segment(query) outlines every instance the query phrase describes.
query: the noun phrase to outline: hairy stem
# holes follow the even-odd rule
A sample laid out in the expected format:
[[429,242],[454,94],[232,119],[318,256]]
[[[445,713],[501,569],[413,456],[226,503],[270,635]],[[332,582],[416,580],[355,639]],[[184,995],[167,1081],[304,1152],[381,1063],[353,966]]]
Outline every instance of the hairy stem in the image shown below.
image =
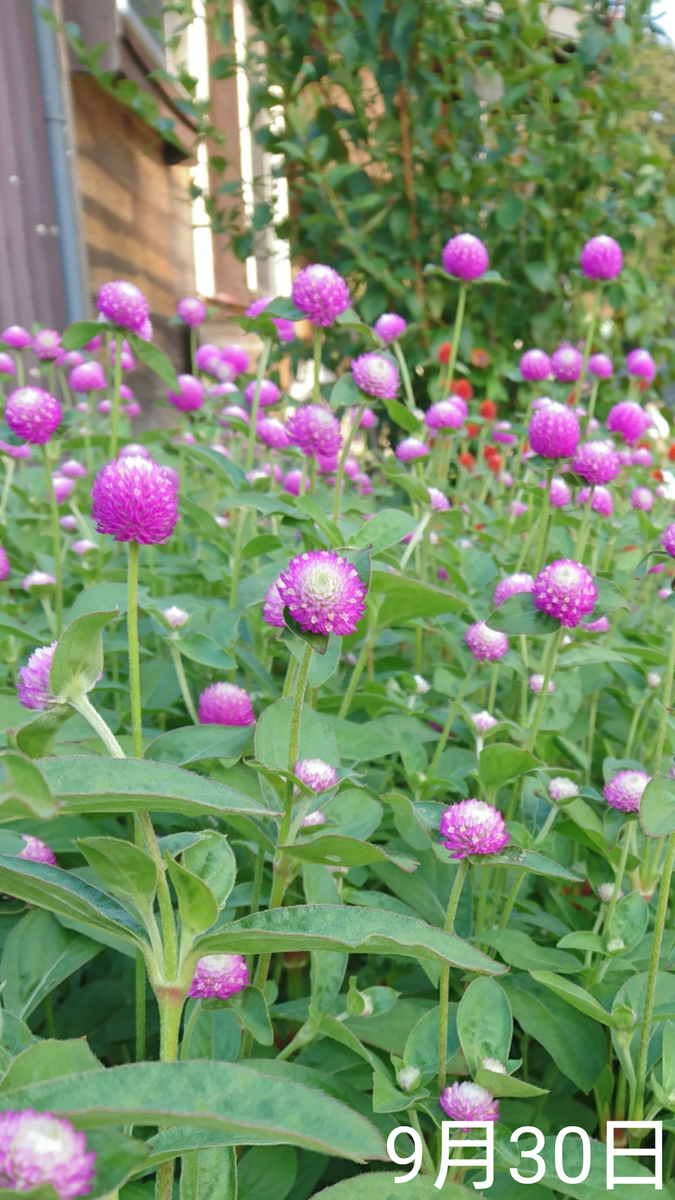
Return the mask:
[[648,1052],[656,987],[661,949],[665,925],[673,867],[675,863],[675,834],[671,834],[668,840],[660,887],[652,941],[649,969],[642,1022],[636,1074],[636,1084],[631,1113],[631,1120],[638,1121],[643,1119]]
[[53,544],[55,588],[56,622],[56,637],[60,636],[62,628],[62,618],[63,608],[61,562],[60,533],[58,505],[56,500],[47,446],[41,446],[51,510]]
[[340,510],[341,491],[345,465],[355,434],[359,427],[362,415],[367,405],[367,397],[365,397],[357,409],[356,418],[352,421],[350,429],[341,452],[335,482],[335,489],[333,513],[333,520],[337,522]]
[[[445,1088],[446,1074],[447,1044],[447,1027],[449,1000],[449,964],[444,963],[441,968],[439,991],[439,1033],[438,1056],[438,1077],[439,1093]],[[463,886],[469,867],[468,859],[462,859],[458,865],[448,904],[444,926],[446,932],[453,932],[455,918]]]
[[170,651],[183,699],[190,718],[195,725],[199,725],[199,718],[191,695],[184,668],[183,662],[178,645],[174,642],[169,642]]

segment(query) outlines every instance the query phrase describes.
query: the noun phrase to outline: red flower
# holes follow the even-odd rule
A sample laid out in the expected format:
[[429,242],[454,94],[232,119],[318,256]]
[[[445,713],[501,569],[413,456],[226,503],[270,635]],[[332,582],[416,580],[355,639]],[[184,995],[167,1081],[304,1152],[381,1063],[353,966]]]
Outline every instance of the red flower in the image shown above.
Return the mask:
[[472,469],[475,462],[475,458],[469,451],[462,453],[458,456],[458,462],[468,470]]
[[449,363],[452,350],[452,344],[449,342],[443,342],[439,347],[437,354],[438,361],[443,365],[447,365]]
[[479,407],[479,412],[482,417],[487,420],[494,420],[497,414],[497,408],[495,403],[490,400],[484,400]]
[[649,389],[650,385],[650,381],[645,379],[641,379],[638,386],[639,391],[643,392]]
[[659,482],[663,482],[663,472],[659,469],[655,469],[652,473],[652,477]]
[[487,465],[489,469],[495,473],[500,471],[502,463],[501,457],[498,453],[490,456],[487,460]]
[[474,348],[471,353],[471,362],[474,367],[479,368],[487,368],[490,364],[491,359],[489,354],[485,349],[479,348]]
[[668,457],[670,461],[675,461],[675,443],[669,447],[668,453]]
[[466,430],[468,437],[473,438],[478,438],[480,430],[478,424],[470,423],[466,425]]
[[460,396],[463,400],[470,401],[473,397],[473,388],[470,382],[465,379],[461,378],[452,382],[451,388],[452,394]]

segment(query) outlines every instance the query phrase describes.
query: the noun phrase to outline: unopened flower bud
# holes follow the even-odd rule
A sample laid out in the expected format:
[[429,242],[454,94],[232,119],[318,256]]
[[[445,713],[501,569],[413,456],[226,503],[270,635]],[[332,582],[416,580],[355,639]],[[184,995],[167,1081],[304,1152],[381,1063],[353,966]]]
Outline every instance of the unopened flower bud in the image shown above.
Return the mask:
[[397,1081],[400,1088],[407,1093],[413,1092],[417,1087],[421,1077],[421,1073],[418,1067],[412,1065],[401,1068],[397,1073]]

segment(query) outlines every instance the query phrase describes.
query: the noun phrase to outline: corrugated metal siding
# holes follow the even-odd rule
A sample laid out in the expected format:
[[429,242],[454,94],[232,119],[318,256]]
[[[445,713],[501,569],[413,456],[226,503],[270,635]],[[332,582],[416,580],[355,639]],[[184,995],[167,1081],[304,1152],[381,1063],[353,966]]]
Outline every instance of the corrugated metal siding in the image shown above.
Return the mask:
[[65,323],[58,236],[54,234],[55,215],[36,54],[31,6],[26,0],[3,0],[0,4],[0,329],[13,322],[29,327],[34,321],[60,330]]

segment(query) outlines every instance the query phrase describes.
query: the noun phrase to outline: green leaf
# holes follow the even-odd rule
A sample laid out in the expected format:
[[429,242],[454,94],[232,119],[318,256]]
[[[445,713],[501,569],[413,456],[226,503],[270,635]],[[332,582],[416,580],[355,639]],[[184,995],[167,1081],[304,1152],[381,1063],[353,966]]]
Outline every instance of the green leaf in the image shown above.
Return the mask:
[[104,1069],[83,1038],[61,1041],[50,1039],[35,1043],[13,1059],[0,1084],[0,1093],[13,1090],[74,1073],[84,1073]]
[[490,1091],[492,1095],[502,1098],[529,1098],[548,1094],[548,1089],[542,1089],[525,1081],[501,1073],[479,1068],[475,1076],[475,1082]]
[[270,553],[275,550],[282,548],[282,543],[280,538],[271,534],[263,534],[253,538],[243,547],[242,554],[242,560],[247,561],[253,558]]
[[560,627],[560,622],[547,614],[539,611],[535,606],[530,593],[521,593],[508,597],[488,618],[486,622],[489,628],[509,634],[528,634],[534,636],[544,636],[557,632]]
[[297,620],[293,618],[288,607],[284,605],[283,612],[283,617],[285,625],[295,636],[309,646],[316,653],[320,655],[325,655],[328,648],[328,635],[309,631],[305,631]]
[[29,758],[34,759],[41,759],[51,754],[56,733],[70,717],[74,715],[74,710],[68,703],[41,710],[34,719],[19,729],[16,735],[16,743],[19,750]]
[[72,695],[88,692],[94,687],[103,670],[103,648],[101,631],[108,622],[118,616],[120,612],[114,611],[91,613],[78,617],[69,624],[59,639],[55,650],[50,672],[50,684],[53,695],[67,699]]
[[300,321],[306,319],[306,314],[296,306],[290,297],[278,297],[270,301],[264,310],[265,315],[272,317],[281,318],[294,322]]
[[95,337],[104,333],[110,327],[97,321],[90,321],[82,320],[69,325],[61,336],[61,347],[67,351],[79,350]]
[[[290,698],[276,701],[264,710],[257,724],[255,738],[256,759],[269,768],[286,770],[288,764],[288,750],[293,702]],[[330,721],[305,704],[302,711],[298,758],[319,757],[336,768],[340,765],[335,738]]]
[[639,813],[639,821],[645,835],[649,837],[663,837],[675,832],[675,781],[660,774],[656,774],[647,785],[641,799]]
[[481,751],[479,758],[479,777],[486,789],[494,789],[509,781],[520,777],[541,764],[530,752],[508,744],[496,743],[491,743]]
[[[436,1006],[419,1019],[408,1035],[403,1052],[403,1061],[406,1066],[416,1066],[428,1078],[436,1074],[438,1062],[439,1024],[440,1007]],[[450,1003],[448,1009],[447,1034],[447,1060],[450,1061],[460,1050],[460,1045],[457,1027],[458,1003]]]
[[22,1019],[27,1018],[56,986],[100,952],[100,943],[63,927],[51,913],[41,909],[34,909],[23,916],[10,932],[3,947],[0,963],[0,974],[4,987],[2,995],[4,1008]]
[[611,1028],[618,1028],[617,1024],[611,1013],[607,1012],[597,999],[584,989],[565,978],[547,971],[532,971],[532,978],[552,991],[570,1005],[594,1020]]
[[182,655],[200,664],[219,670],[233,670],[236,666],[234,658],[211,638],[205,634],[195,633],[181,638],[179,648]]
[[218,916],[218,904],[215,897],[206,883],[196,875],[184,868],[168,855],[165,855],[167,870],[177,896],[183,938],[192,943],[197,935],[204,933],[214,925]]
[[397,852],[387,852],[381,846],[354,838],[328,833],[324,833],[313,838],[297,842],[291,846],[280,847],[292,856],[304,861],[334,866],[351,867],[367,865],[376,862],[389,862],[407,872],[416,870],[417,861],[408,854]]
[[372,592],[383,595],[384,599],[377,614],[377,624],[380,629],[393,625],[401,625],[411,620],[431,617],[459,611],[465,607],[465,602],[439,589],[402,575],[394,575],[378,570],[373,570],[371,585]]
[[[633,1200],[642,1193],[650,1194],[654,1186],[654,1177],[643,1163],[626,1156],[615,1161],[615,1173],[620,1177],[629,1177],[635,1181],[627,1184],[616,1183],[612,1192],[607,1191],[607,1146],[594,1140],[590,1139],[591,1155],[590,1171],[583,1183],[565,1183],[555,1169],[555,1136],[547,1136],[541,1154],[547,1167],[540,1182],[542,1196],[548,1195],[549,1189],[559,1195],[571,1196],[576,1200],[604,1200],[608,1195],[619,1200]],[[564,1153],[565,1172],[570,1179],[574,1180],[582,1174],[582,1143],[578,1137],[570,1136],[565,1140]],[[532,1160],[525,1160],[520,1167],[521,1174],[533,1173],[535,1165]],[[522,1138],[523,1148],[530,1148],[533,1141]],[[518,1195],[527,1194],[528,1189],[518,1185]],[[500,1154],[498,1141],[496,1149]]]
[[148,367],[174,392],[180,392],[180,386],[177,379],[175,369],[166,354],[155,344],[148,342],[131,332],[127,332],[126,336],[132,350],[138,357]]
[[612,939],[620,938],[624,943],[626,952],[635,948],[641,940],[646,931],[649,919],[649,907],[643,897],[637,892],[631,892],[620,900],[615,909],[607,933],[607,938]]
[[[499,854],[490,855],[489,860],[491,866],[503,866],[521,869],[540,875],[563,879],[576,883],[583,882],[583,877],[579,876],[560,864],[534,850],[523,850],[515,846],[509,847]],[[484,865],[484,856],[472,856],[470,860],[478,865]]]
[[31,759],[16,751],[2,751],[0,755],[0,823],[23,818],[37,817],[43,820],[49,820],[57,815],[58,805],[52,795],[41,771]]
[[271,1046],[275,1042],[266,1002],[262,993],[257,987],[249,986],[231,997],[229,1003],[256,1041],[265,1046]]
[[598,590],[598,598],[593,609],[590,620],[595,621],[609,613],[623,608],[628,609],[629,605],[624,595],[614,582],[596,575],[595,580]]
[[254,914],[230,924],[202,939],[199,944],[199,955],[214,953],[271,953],[289,950],[334,950],[344,952],[356,951],[391,954],[453,964],[467,970],[490,974],[501,974],[505,968],[454,935],[394,913],[377,910],[325,905],[288,906]]
[[556,294],[559,290],[558,283],[545,262],[541,261],[531,261],[523,263],[523,268],[529,281],[535,289],[543,294]]
[[480,941],[497,949],[504,961],[524,971],[539,971],[546,970],[565,974],[579,972],[584,966],[577,957],[564,951],[541,946],[525,933],[517,930],[501,929],[492,931],[485,931],[476,937]]
[[514,1016],[523,1030],[540,1043],[553,1058],[560,1071],[586,1093],[591,1091],[603,1071],[606,1057],[605,1039],[598,1036],[597,1023],[589,1017],[571,1008],[569,1004],[529,975],[513,975],[501,983],[508,996]]
[[341,406],[350,407],[356,405],[360,405],[364,399],[364,395],[360,390],[354,379],[351,371],[347,371],[338,378],[331,391],[330,398],[330,404],[331,408],[336,409]]
[[510,1006],[504,991],[497,981],[488,977],[473,980],[464,993],[457,1012],[457,1031],[470,1073],[474,1075],[486,1057],[496,1059],[505,1064],[508,1058],[513,1031],[513,1023]]
[[89,864],[102,881],[106,889],[125,900],[130,900],[143,914],[151,911],[157,885],[157,868],[151,857],[139,847],[120,838],[108,837],[79,838],[76,844]]
[[383,509],[363,525],[354,538],[352,544],[357,547],[371,547],[371,552],[373,556],[388,548],[401,542],[404,537],[413,532],[417,525],[417,521],[411,514],[399,509]]
[[405,490],[413,502],[428,505],[429,501],[428,489],[425,483],[405,469],[394,457],[383,461],[381,468],[382,472],[389,481]]
[[418,818],[415,807],[409,797],[397,792],[387,792],[380,798],[393,809],[395,826],[401,837],[415,850],[423,851],[430,849],[430,838]]
[[183,1155],[181,1165],[180,1188],[180,1200],[238,1200],[237,1181],[237,1161],[234,1147],[222,1146],[193,1151]]
[[[239,1161],[238,1174],[239,1174],[237,1200],[285,1200],[295,1184],[298,1166],[297,1152],[290,1146],[268,1147],[251,1147]],[[325,1158],[318,1161],[325,1163]]]
[[226,836],[215,831],[207,830],[200,834],[197,840],[183,851],[183,864],[187,869],[206,883],[215,897],[219,908],[223,907],[234,885],[236,877],[236,861]]
[[177,767],[207,759],[216,758],[235,759],[240,756],[252,732],[251,727],[245,726],[223,726],[211,724],[199,726],[187,726],[173,729],[155,738],[146,748],[144,754],[144,759]]
[[230,484],[231,482],[238,491],[246,482],[244,471],[228,458],[209,447],[198,445],[187,445],[182,448],[182,452],[187,456],[225,476]]
[[26,641],[37,642],[41,642],[42,638],[33,633],[18,621],[8,616],[4,613],[0,613],[0,631],[11,634],[16,637]]
[[394,399],[384,399],[383,402],[389,417],[392,421],[411,434],[417,434],[421,427],[421,422],[405,405]]
[[[398,1195],[392,1170],[385,1173],[368,1172],[343,1181],[333,1186],[314,1194],[313,1200],[391,1200]],[[435,1188],[433,1176],[418,1175],[415,1179],[406,1184],[403,1194],[406,1200],[432,1200],[440,1194]],[[444,1200],[467,1200],[469,1193],[466,1189],[446,1178],[442,1192]],[[412,1153],[413,1148],[411,1140],[402,1136],[397,1143],[397,1154],[405,1156]],[[411,1166],[397,1168],[397,1174],[408,1174]]]

